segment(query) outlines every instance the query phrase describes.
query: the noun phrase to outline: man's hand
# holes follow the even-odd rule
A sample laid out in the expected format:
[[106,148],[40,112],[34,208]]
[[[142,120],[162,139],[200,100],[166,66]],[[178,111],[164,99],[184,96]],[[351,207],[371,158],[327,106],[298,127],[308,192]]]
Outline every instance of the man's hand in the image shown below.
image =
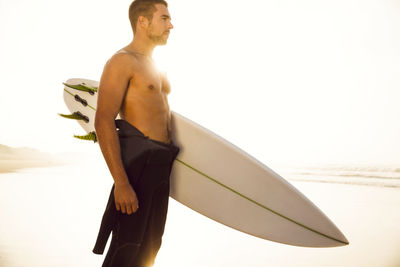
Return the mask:
[[125,183],[123,184],[119,184],[115,185],[114,190],[114,196],[115,200],[116,208],[119,212],[121,210],[122,213],[126,213],[129,215],[137,211],[138,207],[139,209],[138,200],[136,194],[132,187],[129,183]]

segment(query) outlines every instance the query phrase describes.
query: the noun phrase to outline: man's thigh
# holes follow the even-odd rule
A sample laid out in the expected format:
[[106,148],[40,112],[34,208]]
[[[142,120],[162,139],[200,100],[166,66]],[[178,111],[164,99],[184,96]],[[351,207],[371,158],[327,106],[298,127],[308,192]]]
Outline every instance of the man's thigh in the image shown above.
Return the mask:
[[168,207],[169,193],[169,185],[166,183],[162,183],[153,193],[151,199],[151,204],[149,208],[147,220],[141,244],[124,241],[124,236],[121,235],[120,226],[113,230],[113,234],[111,244],[102,266],[103,267],[149,267],[153,265],[156,256],[161,246],[161,242],[164,231]]
[[169,189],[167,184],[163,184],[153,193],[152,205],[150,211],[147,228],[146,229],[143,240],[138,253],[135,260],[133,262],[137,265],[132,265],[132,267],[149,267],[153,265],[154,261],[159,250],[161,246],[165,225],[167,215],[169,195]]

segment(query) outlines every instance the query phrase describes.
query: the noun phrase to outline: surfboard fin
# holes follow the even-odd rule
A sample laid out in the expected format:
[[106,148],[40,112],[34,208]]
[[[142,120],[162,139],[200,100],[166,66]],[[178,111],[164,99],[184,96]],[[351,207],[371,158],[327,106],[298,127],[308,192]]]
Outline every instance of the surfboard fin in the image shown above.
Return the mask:
[[94,95],[95,91],[96,93],[98,89],[97,87],[90,86],[84,83],[79,84],[75,85],[66,83],[63,83],[65,86],[78,90],[87,92],[91,94],[92,95]]
[[81,120],[85,121],[87,123],[89,122],[89,118],[81,113],[81,112],[77,111],[79,112],[75,112],[69,115],[63,114],[58,113],[58,115],[60,115],[62,117],[70,119]]
[[86,135],[78,136],[80,135],[74,135],[74,137],[82,140],[91,140],[96,143],[97,141],[97,137],[95,132],[93,131],[91,132]]

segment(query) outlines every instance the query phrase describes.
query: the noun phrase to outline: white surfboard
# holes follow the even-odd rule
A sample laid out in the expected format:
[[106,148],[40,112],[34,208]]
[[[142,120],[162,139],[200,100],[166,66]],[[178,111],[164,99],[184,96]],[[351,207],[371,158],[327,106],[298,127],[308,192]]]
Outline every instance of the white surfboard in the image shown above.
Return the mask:
[[[173,142],[180,147],[180,152],[174,163],[171,178],[170,196],[188,207],[212,219],[225,225],[254,236],[273,241],[291,245],[311,247],[331,247],[347,245],[349,243],[346,238],[327,216],[300,192],[275,172],[239,148],[206,129],[173,111],[172,114]],[[84,117],[78,120],[87,133],[94,132],[94,122],[97,99],[97,93],[98,81],[74,78],[67,81],[64,90],[64,101],[71,112],[75,113],[74,117]],[[80,85],[83,91],[72,88]],[[87,91],[97,91],[92,93]]]

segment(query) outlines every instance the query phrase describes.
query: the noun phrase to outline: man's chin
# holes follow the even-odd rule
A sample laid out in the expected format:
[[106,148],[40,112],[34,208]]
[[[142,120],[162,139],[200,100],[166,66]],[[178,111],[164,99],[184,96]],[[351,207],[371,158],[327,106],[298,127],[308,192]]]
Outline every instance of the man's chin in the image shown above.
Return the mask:
[[156,43],[156,45],[162,46],[167,44],[167,39],[163,40],[158,40]]
[[151,39],[152,40],[154,45],[166,45],[167,43],[168,37],[169,39],[169,34],[163,34],[158,36],[154,35],[148,35],[149,39]]

